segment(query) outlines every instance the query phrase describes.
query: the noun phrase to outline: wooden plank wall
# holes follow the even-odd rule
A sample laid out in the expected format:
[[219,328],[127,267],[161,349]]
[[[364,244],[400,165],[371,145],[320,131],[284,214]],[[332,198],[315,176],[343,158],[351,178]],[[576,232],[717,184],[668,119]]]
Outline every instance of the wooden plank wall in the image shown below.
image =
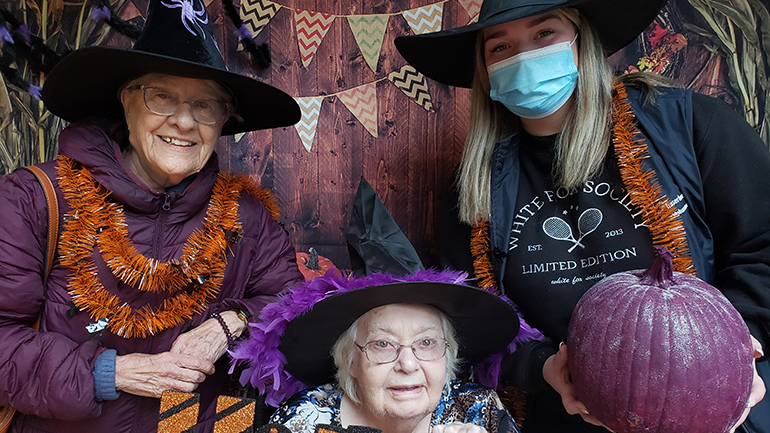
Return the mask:
[[[296,248],[303,251],[312,246],[341,267],[349,267],[348,252],[343,234],[349,223],[351,204],[362,175],[368,180],[428,266],[436,261],[437,252],[433,246],[438,198],[451,183],[454,166],[458,163],[467,125],[468,91],[459,90],[430,81],[429,86],[435,112],[428,112],[386,79],[377,83],[378,122],[379,136],[373,138],[335,95],[324,99],[311,152],[306,151],[293,127],[250,133],[237,142],[231,137],[219,146],[220,160],[224,168],[252,174],[265,186],[273,190],[279,202],[285,226]],[[433,3],[429,0],[279,0],[282,7],[254,41],[270,45],[273,65],[258,76],[295,97],[329,95],[381,79],[405,64],[392,43],[396,36],[413,34],[404,18],[397,14],[389,18],[376,74],[369,68],[360,51],[346,18],[339,17],[333,22],[308,68],[303,67],[299,53],[292,8],[342,15],[396,13]],[[466,24],[470,17],[456,0],[449,0],[444,5],[443,22],[445,28]],[[226,37],[228,64],[242,66],[241,72],[250,73],[245,54],[236,51],[233,37]],[[209,5],[210,15],[217,15],[218,3]]]
[[[254,41],[270,45],[273,65],[265,71],[255,71],[246,52],[238,52],[234,25],[224,17],[222,0],[204,0],[229,69],[265,80],[295,97],[330,95],[377,80],[378,136],[373,138],[336,96],[328,96],[323,102],[312,150],[306,151],[293,127],[250,133],[242,137],[223,137],[217,152],[223,169],[247,173],[275,193],[282,211],[282,221],[298,251],[312,246],[344,269],[350,265],[343,233],[348,226],[352,201],[362,175],[369,181],[428,267],[436,264],[438,253],[435,246],[436,226],[442,193],[451,185],[453,170],[459,159],[468,124],[469,92],[427,80],[435,112],[427,112],[384,77],[405,64],[392,43],[395,37],[414,33],[399,13],[431,4],[437,0],[276,0],[282,7]],[[671,0],[657,20],[667,31],[648,33],[609,59],[619,71],[627,70],[646,55],[654,71],[675,79],[688,88],[724,99],[741,111],[741,97],[727,73],[734,65],[706,46],[714,46],[707,21],[685,0]],[[377,69],[374,73],[366,63],[344,15],[376,14],[394,14],[389,18]],[[337,15],[308,69],[301,64],[292,8]],[[458,0],[443,1],[443,29],[467,24],[470,17]],[[64,2],[60,26],[71,35],[82,18],[82,2]],[[39,154],[52,155],[57,143],[45,143],[45,153],[32,144],[18,159],[25,164],[37,162]],[[140,26],[149,0],[127,0],[125,9]],[[765,115],[766,85],[762,82],[756,89],[754,117]],[[103,44],[129,48],[132,41],[113,31]],[[747,81],[765,77],[749,68],[741,71]],[[652,37],[665,39],[662,48],[651,44]],[[770,128],[753,123],[767,137]],[[6,127],[6,142],[17,137]],[[96,43],[96,31],[87,44]],[[759,0],[768,9],[770,0]]]

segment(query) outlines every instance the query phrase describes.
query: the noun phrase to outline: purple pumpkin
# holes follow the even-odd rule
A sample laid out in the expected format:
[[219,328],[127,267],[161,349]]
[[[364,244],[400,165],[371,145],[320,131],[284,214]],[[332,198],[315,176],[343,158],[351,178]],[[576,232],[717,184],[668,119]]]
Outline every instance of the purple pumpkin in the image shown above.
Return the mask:
[[753,378],[753,350],[748,328],[735,308],[718,290],[694,276],[672,271],[671,254],[666,248],[658,248],[658,256],[650,269],[617,273],[602,280],[585,293],[576,306],[571,319],[568,337],[568,365],[577,396],[597,419],[614,432],[687,433],[727,432],[738,420],[747,405]]

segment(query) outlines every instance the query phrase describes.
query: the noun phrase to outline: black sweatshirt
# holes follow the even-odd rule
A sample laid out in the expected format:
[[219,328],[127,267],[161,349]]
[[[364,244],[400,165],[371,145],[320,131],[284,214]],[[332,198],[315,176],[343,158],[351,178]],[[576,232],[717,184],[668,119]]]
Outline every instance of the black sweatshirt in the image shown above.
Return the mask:
[[[542,370],[545,360],[557,350],[558,342],[565,340],[572,311],[581,295],[601,278],[612,273],[648,267],[654,256],[649,230],[643,227],[635,209],[628,203],[613,153],[609,152],[605,169],[582,187],[573,191],[556,190],[551,180],[554,137],[536,137],[521,133],[519,152],[521,171],[517,205],[510,242],[504,282],[506,293],[517,305],[529,324],[543,331],[547,338],[545,342],[531,342],[520,345],[516,352],[504,360],[502,376],[506,382],[531,393],[542,392],[530,404],[525,431],[603,431],[565,414],[557,394],[543,381]],[[694,147],[703,183],[707,223],[714,239],[715,261],[715,285],[728,297],[745,319],[752,333],[770,354],[770,178],[770,152],[754,130],[731,107],[716,99],[693,93],[693,121]],[[441,238],[444,264],[473,272],[468,246],[469,228],[458,224],[455,206],[447,215]],[[670,197],[680,209],[686,204]]]

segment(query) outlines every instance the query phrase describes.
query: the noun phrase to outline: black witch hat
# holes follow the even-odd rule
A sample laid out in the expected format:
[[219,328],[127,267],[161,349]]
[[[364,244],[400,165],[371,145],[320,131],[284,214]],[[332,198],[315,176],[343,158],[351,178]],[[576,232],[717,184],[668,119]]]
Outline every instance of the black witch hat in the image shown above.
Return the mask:
[[627,45],[643,31],[654,19],[667,0],[484,0],[479,15],[478,21],[465,26],[432,33],[397,37],[394,42],[398,50],[407,62],[428,77],[445,84],[468,88],[472,87],[475,65],[477,35],[480,30],[494,25],[540,14],[560,8],[576,8],[597,31],[607,55],[614,53]]
[[223,127],[222,136],[254,130],[294,125],[300,118],[300,109],[292,97],[280,90],[251,77],[228,71],[211,30],[209,18],[203,0],[151,0],[144,28],[132,49],[96,46],[80,49],[62,59],[47,76],[42,93],[43,100],[50,111],[71,123],[91,115],[124,116],[117,92],[126,82],[150,73],[164,74],[215,81],[229,89],[236,101],[236,110],[243,121],[231,117]]

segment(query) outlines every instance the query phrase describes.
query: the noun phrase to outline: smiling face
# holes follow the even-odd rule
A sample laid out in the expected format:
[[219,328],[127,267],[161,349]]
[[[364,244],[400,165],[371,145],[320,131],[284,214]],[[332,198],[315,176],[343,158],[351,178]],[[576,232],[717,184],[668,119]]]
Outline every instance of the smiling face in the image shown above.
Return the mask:
[[429,306],[409,304],[392,304],[372,309],[359,319],[357,333],[357,344],[362,345],[374,340],[386,340],[403,346],[395,362],[376,364],[369,361],[364,353],[357,349],[349,373],[357,381],[358,396],[361,401],[359,407],[369,419],[414,423],[430,416],[437,406],[442,392],[446,375],[446,356],[432,361],[419,361],[409,346],[417,340],[423,338],[443,339],[441,318],[438,311]]
[[184,178],[200,171],[212,155],[227,117],[226,114],[219,122],[210,125],[197,122],[193,117],[190,104],[181,103],[174,114],[168,116],[155,114],[149,110],[145,104],[141,86],[160,88],[176,95],[180,101],[197,101],[214,99],[227,102],[229,98],[224,89],[212,81],[159,74],[148,74],[132,82],[121,91],[120,97],[129,131],[130,147],[122,153],[131,171],[141,179],[146,185],[155,190],[164,190],[180,183]]
[[[485,63],[488,66],[518,54],[562,42],[570,42],[574,40],[576,35],[575,27],[569,21],[562,19],[554,12],[545,13],[499,24],[483,29],[484,42],[483,47]],[[572,48],[576,66],[578,63],[577,44],[573,44]]]

